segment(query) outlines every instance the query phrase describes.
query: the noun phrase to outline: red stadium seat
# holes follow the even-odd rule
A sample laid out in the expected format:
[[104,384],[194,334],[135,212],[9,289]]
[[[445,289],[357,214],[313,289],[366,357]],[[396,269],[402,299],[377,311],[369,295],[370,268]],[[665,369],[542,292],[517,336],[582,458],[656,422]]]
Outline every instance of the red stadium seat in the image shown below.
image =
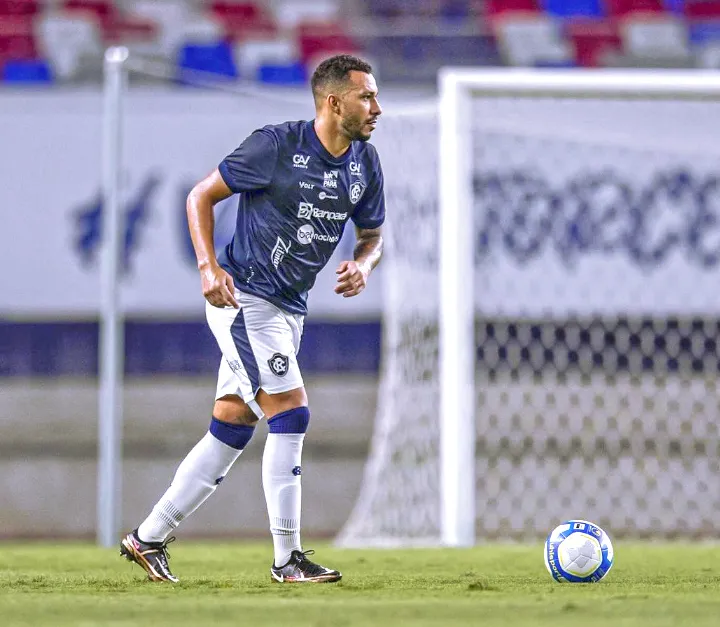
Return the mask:
[[696,21],[707,21],[720,20],[720,0],[686,0],[684,6],[684,14],[686,18]]
[[608,16],[612,18],[623,18],[629,16],[636,16],[642,14],[664,14],[666,10],[662,0],[605,0]]
[[156,23],[138,16],[118,14],[104,23],[104,38],[107,43],[119,43],[142,42],[153,41],[159,32]]
[[27,15],[17,15],[5,17],[0,21],[0,63],[9,60],[28,60],[38,58],[37,48],[32,27],[32,21],[27,19]]
[[533,15],[542,13],[542,8],[537,0],[488,0],[486,6],[485,13],[488,18],[493,19],[509,15],[517,16],[519,14],[528,14]]
[[40,8],[38,0],[0,0],[0,17],[11,16],[32,16],[39,12]]
[[112,1],[108,0],[66,0],[64,7],[67,12],[79,12],[91,15],[100,21],[107,21],[115,12],[115,7]]
[[241,40],[251,37],[258,37],[262,38],[273,35],[277,32],[276,23],[260,6],[250,2],[215,1],[210,6],[214,18],[221,22],[225,31],[227,38],[231,40]]
[[584,67],[597,67],[603,65],[603,59],[609,54],[620,54],[622,47],[621,39],[616,25],[609,21],[594,21],[575,21],[567,24],[567,33],[573,46],[577,65]]
[[71,15],[78,14],[94,19],[98,24],[102,33],[103,39],[113,39],[113,25],[116,19],[116,9],[112,2],[107,0],[67,0],[64,6],[65,12]]
[[243,20],[251,22],[260,18],[262,14],[261,9],[256,4],[248,2],[238,2],[216,1],[211,4],[211,11],[216,14],[219,19],[226,19],[230,18],[234,20]]
[[123,43],[153,40],[157,34],[157,25],[146,18],[130,14],[125,14],[118,10],[111,0],[67,0],[64,8],[69,15],[78,14],[83,14],[96,20],[101,29],[103,40],[107,43]]
[[333,53],[351,52],[358,50],[358,45],[345,31],[341,25],[337,23],[302,24],[298,26],[298,33],[299,49],[301,58],[305,63],[317,57],[328,56]]

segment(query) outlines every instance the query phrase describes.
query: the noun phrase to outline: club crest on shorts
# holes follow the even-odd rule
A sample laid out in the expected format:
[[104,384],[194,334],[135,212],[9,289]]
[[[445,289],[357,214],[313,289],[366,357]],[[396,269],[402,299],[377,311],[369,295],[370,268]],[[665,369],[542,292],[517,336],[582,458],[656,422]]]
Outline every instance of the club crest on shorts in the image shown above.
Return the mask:
[[268,360],[268,364],[272,372],[277,376],[282,377],[286,375],[288,371],[289,367],[289,357],[279,353],[274,353],[270,359]]

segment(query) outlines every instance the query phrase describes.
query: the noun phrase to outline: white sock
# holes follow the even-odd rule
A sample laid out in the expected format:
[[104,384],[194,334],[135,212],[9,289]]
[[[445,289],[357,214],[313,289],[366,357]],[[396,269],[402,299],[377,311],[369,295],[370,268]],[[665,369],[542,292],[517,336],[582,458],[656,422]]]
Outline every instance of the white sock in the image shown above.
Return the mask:
[[301,501],[301,461],[304,433],[269,433],[265,445],[262,462],[262,478],[274,548],[274,562],[276,566],[282,566],[289,562],[292,550],[301,550],[300,535]]
[[195,446],[181,463],[176,472],[171,485],[155,506],[147,518],[138,528],[138,537],[145,542],[164,542],[170,533],[178,526],[181,521],[193,512],[213,493],[242,451],[225,444],[208,432]]

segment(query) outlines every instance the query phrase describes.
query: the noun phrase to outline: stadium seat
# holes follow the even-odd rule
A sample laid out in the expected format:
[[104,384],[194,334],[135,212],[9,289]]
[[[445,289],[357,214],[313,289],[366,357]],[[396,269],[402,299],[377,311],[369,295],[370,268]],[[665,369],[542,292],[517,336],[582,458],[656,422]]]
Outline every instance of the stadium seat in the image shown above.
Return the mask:
[[537,16],[505,17],[494,24],[494,30],[500,52],[506,63],[517,66],[552,65],[566,65],[572,58],[571,50],[555,20],[544,15]]
[[38,59],[36,60],[23,60],[7,61],[2,68],[2,78],[4,82],[9,83],[36,84],[51,83],[53,79],[51,70],[49,64],[44,60]]
[[684,14],[687,19],[692,20],[702,21],[720,20],[720,0],[685,0],[684,10]]
[[608,16],[612,18],[618,19],[633,15],[634,16],[651,14],[652,15],[662,15],[666,11],[662,0],[605,0]]
[[698,22],[689,24],[689,40],[691,45],[696,46],[703,46],[712,43],[720,44],[720,21],[710,21],[706,22]]
[[486,17],[492,21],[509,16],[515,18],[523,16],[521,15],[536,16],[542,14],[542,8],[537,0],[488,0],[486,6]]
[[256,37],[265,37],[275,34],[276,30],[275,20],[256,4],[245,2],[216,1],[211,4],[211,11],[213,15],[222,25],[227,38],[234,41]]
[[693,55],[697,66],[706,69],[720,69],[720,21],[703,22],[691,23],[689,27],[689,37],[691,49]]
[[116,9],[113,3],[109,0],[66,0],[63,6],[64,12],[71,15],[83,15],[95,19],[100,26],[103,32],[110,27],[115,17]]
[[234,47],[234,58],[241,76],[256,76],[261,65],[284,67],[294,64],[299,58],[298,48],[295,38],[286,37],[266,40],[260,39],[250,39],[236,43]]
[[36,58],[37,55],[35,43],[32,37],[28,37],[25,35],[0,35],[0,62],[4,60],[30,60]]
[[136,49],[139,44],[151,43],[156,40],[158,33],[158,25],[148,19],[135,15],[121,13],[117,13],[114,18],[106,23],[104,34],[105,42],[109,44],[124,44]]
[[378,19],[391,19],[399,17],[403,15],[403,0],[368,0],[367,5],[367,13]]
[[100,28],[95,19],[86,15],[77,14],[72,16],[50,12],[46,12],[39,17],[35,25],[39,48],[50,63],[55,76],[62,79],[67,79],[76,76],[81,67],[83,60],[91,56],[99,66],[102,55],[102,49]]
[[261,18],[262,14],[261,8],[256,4],[252,2],[236,2],[225,0],[216,0],[210,4],[210,10],[216,14],[222,19],[229,17],[233,19],[243,20],[249,22],[253,22]]
[[213,43],[223,39],[224,31],[222,24],[209,13],[205,14],[198,13],[193,6],[182,0],[164,0],[160,3],[156,0],[134,0],[126,6],[132,15],[142,17],[155,25],[156,33],[153,46],[157,54],[169,58],[175,58],[180,47],[186,43]]
[[217,42],[213,44],[199,44],[195,43],[187,44],[181,47],[178,54],[178,68],[181,82],[192,83],[192,72],[203,72],[201,78],[205,80],[214,77],[218,79],[236,79],[238,74],[233,57],[231,44],[224,42]]
[[605,16],[605,9],[602,0],[542,0],[542,7],[546,13],[559,18],[600,18]]
[[280,30],[291,30],[303,24],[312,24],[335,23],[341,16],[338,4],[335,0],[316,0],[312,2],[299,2],[295,0],[274,0],[271,4],[271,9]]
[[468,0],[449,0],[442,3],[439,12],[439,16],[446,22],[462,22],[469,18],[471,14],[471,8]]
[[566,27],[566,32],[573,48],[576,62],[580,67],[600,67],[607,64],[608,57],[615,57],[621,54],[622,42],[616,24],[607,20],[593,20],[591,21],[576,21],[569,23]]
[[620,30],[624,52],[635,60],[656,65],[673,66],[679,64],[686,64],[690,58],[687,27],[684,21],[670,15],[664,14],[657,17],[645,17],[641,19],[629,18],[622,21],[620,25]]
[[307,72],[304,64],[299,62],[280,65],[274,64],[260,65],[257,71],[257,77],[260,82],[268,84],[281,85],[291,85],[304,84],[307,80]]
[[664,4],[666,11],[674,14],[681,15],[684,13],[685,5],[685,0],[664,0]]
[[0,0],[0,18],[4,19],[7,16],[32,16],[37,14],[40,10],[40,5],[38,0]]
[[13,15],[4,17],[0,21],[0,62],[10,60],[30,60],[37,58],[37,52],[32,20],[25,15]]
[[305,62],[332,54],[345,52],[350,53],[357,51],[358,47],[355,41],[345,33],[343,28],[338,23],[317,23],[311,24],[305,23],[298,25],[298,36],[300,57]]

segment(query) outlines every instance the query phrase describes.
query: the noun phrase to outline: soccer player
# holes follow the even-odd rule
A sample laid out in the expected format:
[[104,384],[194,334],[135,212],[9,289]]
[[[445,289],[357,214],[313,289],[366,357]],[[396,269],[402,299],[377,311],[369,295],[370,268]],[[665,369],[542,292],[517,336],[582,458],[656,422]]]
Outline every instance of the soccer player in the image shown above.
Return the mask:
[[[262,479],[274,548],[274,561],[270,570],[273,581],[289,583],[339,581],[342,573],[312,562],[300,541],[302,448],[310,417],[306,393],[296,357],[303,329],[308,291],[336,248],[348,219],[354,222],[357,240],[353,259],[340,262],[334,292],[348,299],[363,291],[370,273],[381,258],[383,243],[381,229],[385,213],[382,169],[375,149],[368,141],[381,113],[376,82],[368,63],[349,55],[337,55],[320,63],[310,80],[317,113],[314,121],[293,121],[256,130],[208,176],[194,187],[186,200],[189,227],[198,263],[208,323],[222,352],[213,412],[208,432],[181,463],[170,486],[141,525],[122,540],[120,553],[146,570],[150,580],[177,582],[168,565],[168,535],[214,492],[253,435],[258,419],[268,419],[268,434],[262,458]],[[236,230],[230,245],[216,258],[213,240],[213,205],[235,193],[240,194]]]

